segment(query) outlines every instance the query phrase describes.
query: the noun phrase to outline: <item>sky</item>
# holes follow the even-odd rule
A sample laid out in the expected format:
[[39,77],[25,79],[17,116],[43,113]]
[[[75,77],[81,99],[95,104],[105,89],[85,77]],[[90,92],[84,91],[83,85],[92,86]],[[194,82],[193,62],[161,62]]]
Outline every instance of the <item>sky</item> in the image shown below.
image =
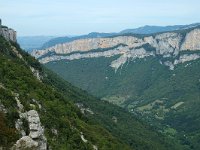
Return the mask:
[[163,25],[161,26],[169,25],[188,24],[200,22],[200,0],[0,0],[0,16],[3,24],[15,29],[19,36],[53,35],[53,36],[76,35],[86,34],[92,32],[117,32],[129,28],[134,28],[146,25]]

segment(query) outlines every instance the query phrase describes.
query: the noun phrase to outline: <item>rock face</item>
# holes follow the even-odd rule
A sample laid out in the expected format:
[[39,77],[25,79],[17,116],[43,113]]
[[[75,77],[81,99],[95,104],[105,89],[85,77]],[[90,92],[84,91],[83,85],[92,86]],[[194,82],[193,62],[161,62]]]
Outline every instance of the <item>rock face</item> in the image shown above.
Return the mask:
[[0,18],[0,35],[2,36],[7,40],[15,42],[18,41],[16,39],[17,35],[16,31],[13,30],[13,29],[3,26],[2,27],[1,20]]
[[32,139],[36,139],[40,137],[44,132],[42,127],[41,127],[39,115],[38,115],[37,111],[33,110],[31,110],[27,112],[27,118],[29,125],[30,132],[29,135]]
[[185,40],[181,47],[181,50],[199,50],[200,48],[200,30],[198,29],[196,29],[190,32],[186,35]]
[[[44,129],[41,125],[41,124],[38,112],[35,110],[31,110],[27,112],[24,112],[24,108],[19,99],[19,95],[14,93],[18,108],[18,112],[20,117],[16,122],[15,126],[17,130],[21,133],[22,137],[22,138],[19,139],[13,147],[13,150],[33,149],[40,150],[47,150],[47,142],[46,138],[44,134]],[[29,126],[25,128],[27,128],[29,133],[25,133],[28,131],[25,132],[24,126],[26,126],[24,121],[26,121],[28,125]]]
[[81,113],[85,115],[88,114],[93,115],[94,113],[90,108],[86,108],[83,104],[79,103],[76,103],[76,106],[80,109]]
[[12,30],[14,29],[8,28],[2,28],[0,33],[6,40],[10,40],[11,41],[16,42],[16,31]]
[[30,137],[35,141],[38,143],[38,148],[41,150],[46,150],[47,148],[47,141],[44,135],[44,130],[42,126],[41,125],[39,116],[37,112],[38,111],[33,110],[29,110],[31,111],[27,112],[27,118],[29,125],[29,131],[30,129],[29,137]]
[[[41,150],[46,150],[47,148],[47,141],[44,135],[44,130],[42,126],[41,125],[39,116],[36,110],[30,110],[30,111],[20,114],[20,118],[22,118],[26,119],[28,123],[29,135],[23,135],[26,133],[20,132],[24,134],[22,134],[22,138],[17,141],[13,149],[19,150],[27,148]],[[20,124],[18,124],[18,126],[22,126],[23,122]],[[19,120],[18,123],[20,122]]]
[[15,147],[12,149],[17,150],[26,150],[24,149],[38,150],[38,143],[34,141],[31,137],[27,136],[25,136],[23,137],[17,141]]
[[30,69],[35,77],[40,81],[41,81],[42,77],[39,72],[39,71],[35,69],[35,68],[30,66]]
[[[72,60],[86,58],[107,57],[111,57],[117,55],[122,55],[118,59],[113,61],[110,65],[112,67],[116,70],[125,63],[129,60],[133,60],[137,58],[142,58],[150,56],[159,56],[161,59],[161,64],[168,66],[172,71],[175,65],[182,63],[186,61],[190,61],[199,58],[200,54],[188,54],[186,59],[186,56],[182,56],[182,52],[189,50],[195,52],[195,50],[200,50],[200,28],[196,28],[189,31],[185,31],[186,35],[182,34],[178,32],[172,32],[162,33],[152,36],[148,36],[141,38],[134,36],[119,36],[102,38],[82,39],[71,42],[56,45],[52,47],[42,50],[36,50],[32,52],[32,55],[37,58],[38,58],[41,63],[47,63],[52,61],[65,60],[71,61]],[[168,61],[167,58],[171,58]]]

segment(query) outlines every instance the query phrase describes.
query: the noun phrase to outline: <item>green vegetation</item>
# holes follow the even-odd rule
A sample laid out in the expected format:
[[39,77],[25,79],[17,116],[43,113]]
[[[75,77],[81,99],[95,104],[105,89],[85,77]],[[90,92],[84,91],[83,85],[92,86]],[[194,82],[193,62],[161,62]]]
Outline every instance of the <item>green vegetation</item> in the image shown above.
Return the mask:
[[[151,57],[144,59],[139,59],[132,61],[125,65],[115,73],[115,71],[109,66],[117,57],[106,58],[102,57],[98,58],[95,58],[76,60],[65,62],[64,60],[46,64],[47,67],[55,72],[64,79],[79,87],[100,98],[105,99],[116,104],[118,104],[126,109],[153,126],[162,133],[174,139],[176,139],[183,145],[189,149],[193,149],[198,150],[200,137],[199,131],[200,121],[200,111],[198,107],[200,104],[200,60],[197,60],[177,65],[173,71],[169,70],[166,66],[159,64],[159,58]],[[147,106],[157,100],[162,100],[162,104],[159,103],[151,107],[149,111],[146,110],[138,111],[138,107]],[[181,102],[181,105],[174,109],[172,106]],[[166,132],[167,128],[171,128],[170,132]],[[122,101],[122,97],[127,99]],[[115,102],[112,98],[116,97]],[[176,131],[172,135],[172,131]]]
[[[183,147],[179,145],[179,144],[174,138],[173,140],[163,136],[162,134],[158,133],[152,128],[147,125],[148,124],[143,123],[137,119],[134,118],[132,114],[129,113],[123,109],[109,103],[105,101],[97,100],[93,97],[89,95],[85,92],[79,89],[72,86],[67,82],[61,79],[55,75],[51,74],[51,75],[46,82],[50,84],[61,91],[65,96],[66,97],[71,97],[74,102],[76,103],[80,103],[84,104],[85,107],[91,108],[93,112],[94,110],[94,115],[88,115],[89,118],[93,121],[98,122],[114,135],[133,147],[133,149],[139,149],[137,150],[146,149],[183,149]],[[113,117],[117,117],[117,123],[113,121]],[[77,91],[79,91],[79,94],[77,94]]]
[[16,133],[16,129],[14,128],[9,127],[9,124],[7,123],[8,121],[5,116],[1,111],[0,113],[0,146],[7,147],[11,147],[12,145],[10,144],[12,144],[17,140],[19,136]]
[[[7,42],[1,36],[0,41],[0,103],[5,106],[7,113],[0,112],[0,145],[5,148],[10,148],[16,141],[20,137],[18,132],[14,129],[15,122],[19,117],[17,105],[15,98],[17,94],[24,107],[24,111],[28,111],[31,109],[36,109],[39,113],[42,125],[45,127],[45,135],[48,141],[48,145],[53,149],[75,150],[77,149],[81,150],[83,149],[88,150],[93,149],[92,146],[95,145],[101,150],[113,150],[117,149],[122,150],[136,149],[137,150],[148,149],[152,150],[157,149],[161,150],[170,149],[182,149],[182,147],[172,139],[170,139],[157,132],[146,124],[133,117],[133,116],[123,109],[107,102],[98,100],[92,96],[88,95],[87,92],[81,90],[73,86],[67,82],[61,79],[56,75],[50,71],[42,67],[36,60],[26,53],[21,50],[17,44]],[[81,103],[84,107],[89,108],[95,113],[93,115],[89,113],[84,116],[74,104],[75,103]],[[36,79],[30,69],[30,65],[41,72],[39,73],[43,76],[42,82]],[[23,119],[23,127],[27,134],[28,133],[27,122]],[[86,144],[80,139],[81,132],[88,141]],[[15,48],[23,57],[23,59],[19,59],[16,55]],[[35,101],[35,99],[41,105],[41,109]],[[57,134],[51,131],[57,129]]]
[[[14,126],[16,121],[19,117],[17,110],[17,105],[15,100],[16,92],[19,96],[19,99],[23,105],[26,112],[33,108],[29,105],[34,103],[33,99],[37,100],[41,104],[42,108],[35,107],[39,114],[42,123],[45,127],[45,135],[48,141],[48,145],[53,149],[83,149],[87,150],[92,149],[92,144],[96,145],[100,149],[110,149],[110,150],[119,148],[127,150],[131,148],[113,136],[105,129],[95,122],[90,122],[79,110],[71,101],[71,97],[65,97],[55,89],[49,85],[39,81],[33,75],[29,67],[29,65],[41,71],[42,71],[42,68],[38,62],[33,58],[26,53],[20,50],[19,46],[16,44],[8,42],[0,36],[0,103],[5,106],[6,114],[0,111],[0,146],[8,149],[13,145],[20,136],[16,131]],[[81,131],[89,142],[84,143],[81,139]],[[19,59],[16,55],[15,48],[23,57],[23,59]],[[28,134],[27,123],[24,121],[24,128]],[[52,129],[56,129],[59,133],[57,135],[53,134]],[[42,73],[44,77],[48,74]]]

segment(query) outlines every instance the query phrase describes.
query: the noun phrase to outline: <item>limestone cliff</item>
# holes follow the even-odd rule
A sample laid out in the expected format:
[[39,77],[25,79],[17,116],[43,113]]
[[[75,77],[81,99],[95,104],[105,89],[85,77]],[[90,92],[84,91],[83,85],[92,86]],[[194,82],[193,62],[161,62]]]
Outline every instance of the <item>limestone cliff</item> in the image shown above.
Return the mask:
[[22,114],[19,115],[21,115],[19,120],[22,119],[26,119],[29,125],[28,127],[30,131],[29,135],[25,135],[17,141],[13,148],[13,150],[28,149],[33,149],[46,150],[47,148],[47,141],[45,136],[44,135],[44,129],[41,125],[41,124],[38,112],[34,110],[31,110]]
[[16,31],[12,29],[5,26],[2,26],[1,22],[1,18],[0,21],[0,36],[3,36],[6,40],[16,42],[17,41],[16,36],[17,38],[17,34]]
[[[15,128],[20,132],[22,137],[19,139],[13,147],[12,149],[15,150],[25,149],[46,150],[47,148],[47,140],[44,134],[44,128],[41,124],[40,119],[40,117],[37,111],[35,110],[24,111],[24,107],[21,102],[19,98],[19,94],[15,93],[12,94],[14,95],[17,103],[18,108],[19,118],[15,123]],[[27,131],[25,133],[25,122],[27,122],[27,128],[29,132],[30,133],[26,133]],[[36,100],[32,100],[35,101],[36,103]]]
[[[162,33],[154,35],[150,35],[142,37],[134,36],[120,36],[101,38],[82,39],[62,44],[59,44],[49,48],[42,50],[36,50],[32,52],[32,55],[40,60],[41,63],[47,63],[52,61],[65,60],[71,60],[84,58],[107,57],[111,57],[117,55],[121,55],[121,57],[113,62],[110,66],[117,70],[121,66],[128,61],[129,58],[135,59],[136,58],[142,58],[150,56],[161,56],[161,63],[170,67],[172,70],[176,64],[198,59],[200,55],[198,54],[187,54],[187,57],[183,56],[182,57],[182,52],[187,51],[193,51],[194,53],[198,50],[200,50],[200,28],[196,27],[198,28],[187,30],[183,30],[184,34],[181,32],[173,31],[175,32],[170,32]],[[184,57],[184,61],[182,62],[183,58]]]
[[195,29],[193,30],[187,34],[184,40],[184,42],[181,46],[181,50],[199,50],[200,48],[200,29]]

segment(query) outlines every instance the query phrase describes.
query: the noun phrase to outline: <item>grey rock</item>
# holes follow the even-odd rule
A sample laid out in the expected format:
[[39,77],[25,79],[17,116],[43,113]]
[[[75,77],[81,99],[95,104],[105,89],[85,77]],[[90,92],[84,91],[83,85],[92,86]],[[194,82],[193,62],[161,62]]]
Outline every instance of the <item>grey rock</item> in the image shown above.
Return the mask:
[[193,30],[188,33],[187,34],[183,43],[181,47],[181,50],[200,50],[200,41],[199,43],[200,39],[200,29],[195,29]]
[[[17,149],[15,150],[22,149],[29,149],[46,150],[47,148],[47,142],[46,138],[44,134],[44,129],[41,125],[41,124],[38,112],[35,110],[31,110],[27,112],[23,112],[24,110],[24,108],[20,101],[18,97],[17,93],[15,98],[17,102],[18,107],[18,111],[20,118],[15,122],[15,126],[17,130],[21,133],[22,137],[22,138],[18,140],[13,149]],[[23,123],[22,119],[26,119],[28,122],[29,131],[29,135],[26,135],[26,134],[23,128]]]
[[13,147],[12,149],[15,150],[25,150],[29,149],[34,150],[40,150],[38,149],[39,143],[35,141],[30,137],[28,136],[23,136],[23,137],[19,139]]
[[[32,53],[33,56],[39,59],[40,62],[44,64],[53,61],[64,60],[68,60],[68,61],[85,58],[110,57],[117,55],[121,55],[122,56],[115,60],[109,65],[116,71],[121,67],[128,61],[131,61],[137,58],[144,58],[150,56],[160,56],[164,58],[168,58],[177,59],[174,61],[168,61],[161,63],[169,67],[170,71],[174,69],[175,65],[188,61],[199,59],[199,55],[197,54],[189,56],[182,56],[179,52],[187,50],[193,51],[196,50],[200,50],[200,29],[197,28],[187,33],[185,37],[182,34],[174,32],[161,33],[154,36],[147,36],[143,38],[140,38],[132,36],[122,36],[102,38],[82,39],[77,40],[63,44],[59,44],[49,48],[41,50],[34,50]],[[148,44],[155,50],[151,51],[142,47],[144,44]],[[108,49],[103,51],[94,52],[91,50],[98,49],[104,49],[104,48]],[[120,43],[127,46],[119,46],[113,49],[114,46],[120,45]],[[45,55],[51,52],[54,53],[51,55]],[[176,58],[179,54],[180,54],[180,58]],[[65,54],[66,56],[61,55]]]
[[9,28],[2,26],[1,21],[0,19],[0,35],[3,36],[6,40],[16,42],[17,41],[16,36],[17,38],[17,34],[16,31],[10,28]]
[[2,105],[0,100],[0,111],[4,113],[7,113],[7,110],[3,104]]

